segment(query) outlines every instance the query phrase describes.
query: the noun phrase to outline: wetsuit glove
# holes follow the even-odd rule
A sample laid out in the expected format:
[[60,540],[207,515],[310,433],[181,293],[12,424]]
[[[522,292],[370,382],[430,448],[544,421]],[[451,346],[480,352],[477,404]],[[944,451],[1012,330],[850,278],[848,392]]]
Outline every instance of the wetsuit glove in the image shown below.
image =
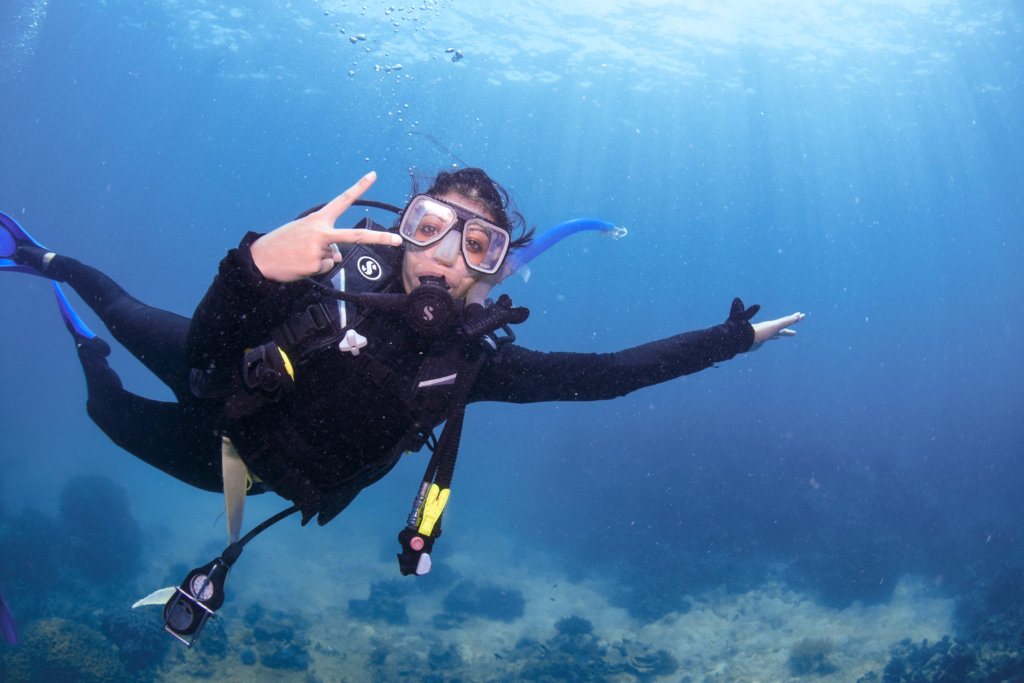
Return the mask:
[[761,306],[756,304],[748,308],[745,307],[741,299],[737,297],[733,300],[729,316],[726,324],[732,327],[746,325],[757,314]]

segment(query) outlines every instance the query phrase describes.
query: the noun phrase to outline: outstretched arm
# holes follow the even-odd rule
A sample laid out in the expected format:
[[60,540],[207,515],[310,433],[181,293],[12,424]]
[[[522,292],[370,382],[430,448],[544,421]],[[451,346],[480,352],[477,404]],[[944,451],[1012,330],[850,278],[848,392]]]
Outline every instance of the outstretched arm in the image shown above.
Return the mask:
[[705,369],[751,349],[759,332],[766,340],[804,317],[800,313],[764,323],[751,324],[750,319],[759,311],[759,306],[745,307],[740,299],[734,299],[727,322],[710,328],[684,333],[617,352],[600,354],[560,352],[547,353],[510,345],[502,348],[492,362],[485,365],[470,395],[470,401],[495,401],[525,403],[547,401],[582,401],[603,400],[625,395],[633,391]]

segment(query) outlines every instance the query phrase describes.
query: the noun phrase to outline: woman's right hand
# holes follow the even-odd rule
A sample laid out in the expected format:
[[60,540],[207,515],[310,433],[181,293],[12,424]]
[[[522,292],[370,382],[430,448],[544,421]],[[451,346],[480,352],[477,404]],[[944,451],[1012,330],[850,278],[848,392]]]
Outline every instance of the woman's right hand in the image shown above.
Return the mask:
[[279,227],[257,239],[250,247],[253,262],[266,279],[277,282],[291,282],[307,277],[328,272],[342,259],[336,245],[342,243],[357,243],[402,246],[401,236],[392,233],[365,229],[335,229],[336,220],[376,181],[376,173],[371,171],[354,185],[317,211]]

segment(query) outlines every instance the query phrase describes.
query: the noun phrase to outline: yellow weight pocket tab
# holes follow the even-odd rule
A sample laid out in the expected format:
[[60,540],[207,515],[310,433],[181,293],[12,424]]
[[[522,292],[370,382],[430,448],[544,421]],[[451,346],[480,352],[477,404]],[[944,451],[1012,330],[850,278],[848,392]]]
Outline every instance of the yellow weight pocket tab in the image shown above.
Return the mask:
[[283,366],[288,375],[294,383],[295,378],[295,374],[293,365],[289,357],[283,350],[278,347],[277,349],[280,354],[283,364]]

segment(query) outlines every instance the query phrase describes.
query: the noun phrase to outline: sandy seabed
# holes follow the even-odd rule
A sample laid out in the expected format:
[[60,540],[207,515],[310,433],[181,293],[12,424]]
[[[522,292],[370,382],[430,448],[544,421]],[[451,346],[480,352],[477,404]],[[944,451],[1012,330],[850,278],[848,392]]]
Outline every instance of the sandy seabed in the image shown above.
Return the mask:
[[[523,616],[509,623],[473,617],[453,630],[434,629],[434,617],[443,612],[444,591],[413,592],[405,601],[409,622],[403,625],[356,619],[348,614],[348,600],[367,598],[372,583],[398,577],[397,566],[384,560],[378,546],[371,554],[352,541],[331,562],[296,561],[297,574],[281,570],[281,558],[303,553],[301,540],[288,539],[287,548],[266,546],[242,559],[250,568],[232,573],[235,592],[218,617],[228,635],[227,655],[213,657],[203,653],[202,642],[193,650],[175,646],[158,673],[158,681],[330,681],[433,680],[516,680],[521,661],[508,656],[522,638],[543,642],[555,637],[557,620],[576,615],[590,621],[601,645],[632,641],[673,655],[679,670],[664,676],[617,673],[602,678],[612,681],[651,680],[727,683],[800,680],[789,665],[794,646],[807,639],[829,642],[828,660],[832,673],[815,673],[804,678],[824,682],[852,682],[872,671],[880,678],[893,646],[904,639],[934,641],[953,634],[953,599],[937,597],[932,584],[914,577],[903,577],[887,603],[867,606],[856,603],[840,611],[819,605],[808,596],[776,582],[741,594],[716,591],[689,596],[690,609],[684,613],[674,612],[648,624],[634,619],[623,609],[610,604],[599,580],[572,582],[543,556],[504,558],[464,551],[450,552],[444,560],[464,576],[521,591],[527,604]],[[287,613],[308,655],[308,670],[299,672],[243,664],[241,657],[253,628],[242,616],[257,601],[264,609]],[[457,651],[459,666],[450,672],[427,667],[428,652]],[[255,565],[276,559],[278,563],[256,572]]]

